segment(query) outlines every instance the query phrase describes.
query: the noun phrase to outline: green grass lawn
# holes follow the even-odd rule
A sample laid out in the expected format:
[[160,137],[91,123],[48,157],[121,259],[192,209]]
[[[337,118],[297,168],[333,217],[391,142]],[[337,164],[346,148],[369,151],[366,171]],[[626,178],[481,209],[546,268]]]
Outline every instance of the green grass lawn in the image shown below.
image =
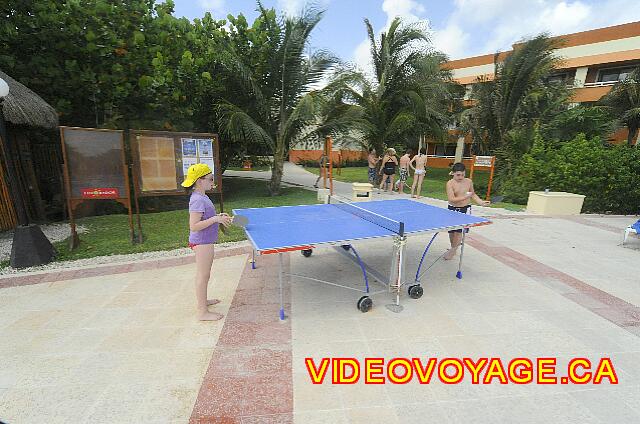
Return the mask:
[[[128,216],[123,214],[88,217],[77,220],[77,224],[87,228],[87,232],[79,235],[81,242],[78,248],[73,251],[69,250],[67,241],[54,244],[59,253],[55,261],[63,261],[107,255],[136,253],[151,251],[169,250],[187,246],[188,236],[188,212],[185,199],[185,208],[173,211],[141,214],[141,218],[144,237],[144,242],[140,244],[132,244],[129,239]],[[272,197],[268,195],[265,181],[235,178],[223,178],[225,213],[235,208],[279,206],[283,205],[316,204],[316,193],[311,191],[299,188],[282,188],[282,196]],[[243,240],[246,238],[243,229],[236,227],[232,227],[227,230],[227,234],[220,233],[219,243]],[[8,261],[0,263],[0,267],[8,265]],[[217,196],[213,199],[219,209]]]
[[[421,195],[439,199],[446,200],[445,184],[450,178],[448,169],[440,168],[428,168],[426,175],[423,181]],[[334,178],[339,181],[350,182],[368,182],[368,167],[345,167],[341,169],[339,176],[334,170]],[[483,193],[486,193],[486,188],[488,184],[489,172],[483,171],[478,171],[474,173],[474,185],[481,198]],[[490,205],[493,207],[504,208],[509,210],[520,211],[524,210],[524,206],[505,202],[501,202]],[[404,191],[409,194],[413,178],[411,175],[408,180]],[[304,168],[317,175],[319,174],[319,168]]]

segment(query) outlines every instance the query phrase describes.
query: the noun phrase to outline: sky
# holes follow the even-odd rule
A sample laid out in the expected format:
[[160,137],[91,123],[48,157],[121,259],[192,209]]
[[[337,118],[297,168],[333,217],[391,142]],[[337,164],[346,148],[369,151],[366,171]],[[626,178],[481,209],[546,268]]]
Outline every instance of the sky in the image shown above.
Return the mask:
[[[559,35],[631,22],[640,21],[640,8],[637,0],[587,0],[565,1],[543,0],[452,0],[448,1],[424,0],[315,0],[313,4],[326,10],[324,17],[312,35],[311,49],[328,49],[345,61],[355,63],[363,68],[367,67],[369,57],[364,18],[369,19],[377,34],[385,30],[396,15],[409,22],[417,22],[429,29],[434,48],[444,52],[452,59],[457,59],[508,50],[517,41],[544,32]],[[217,19],[224,19],[227,14],[244,14],[250,22],[257,16],[255,0],[175,0],[175,16],[184,16],[191,19],[201,17],[208,11]],[[305,0],[262,0],[265,7],[274,7],[280,13],[292,15],[300,11],[305,5]]]

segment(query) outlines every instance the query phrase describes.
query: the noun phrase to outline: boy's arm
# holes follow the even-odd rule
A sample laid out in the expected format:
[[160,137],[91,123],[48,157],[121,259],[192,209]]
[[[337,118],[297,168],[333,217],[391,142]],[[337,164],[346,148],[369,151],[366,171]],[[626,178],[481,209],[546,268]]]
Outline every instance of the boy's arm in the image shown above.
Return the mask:
[[473,185],[473,183],[471,180],[470,186],[470,190],[472,194],[472,200],[477,204],[483,206],[489,205],[490,203],[489,201],[485,201],[480,198],[475,192]]
[[449,180],[446,184],[446,189],[448,200],[449,202],[453,203],[462,201],[468,198],[469,196],[467,195],[456,197],[454,191],[452,183],[452,180]]

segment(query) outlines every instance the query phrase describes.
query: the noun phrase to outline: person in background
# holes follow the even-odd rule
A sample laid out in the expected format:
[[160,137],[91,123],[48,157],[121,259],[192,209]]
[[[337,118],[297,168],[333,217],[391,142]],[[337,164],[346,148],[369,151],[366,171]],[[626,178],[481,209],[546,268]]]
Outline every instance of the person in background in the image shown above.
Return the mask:
[[380,159],[376,152],[375,148],[370,148],[368,156],[368,180],[370,184],[375,185],[376,179],[376,168],[377,164]]
[[[321,178],[322,178],[326,175],[327,175],[328,160],[328,156],[323,152],[323,153],[318,161],[319,167],[319,175],[314,184],[314,188],[318,188],[318,184]],[[325,188],[327,187],[322,187]]]
[[398,193],[404,194],[404,186],[408,178],[409,174],[409,164],[411,160],[411,155],[412,151],[411,149],[407,149],[404,155],[400,158],[399,163],[399,177],[398,181],[396,185]]
[[[411,196],[414,198],[420,198],[421,194],[422,184],[426,173],[426,169],[427,157],[424,153],[424,149],[422,148],[418,150],[418,154],[413,157],[409,163],[409,165],[414,171],[414,176],[412,185],[411,190]],[[415,162],[415,168],[413,165]]]
[[382,160],[382,165],[380,169],[379,173],[383,174],[383,176],[379,189],[382,190],[384,185],[388,184],[385,190],[393,194],[393,187],[396,170],[396,168],[398,165],[398,161],[396,157],[396,152],[394,148],[388,148]]

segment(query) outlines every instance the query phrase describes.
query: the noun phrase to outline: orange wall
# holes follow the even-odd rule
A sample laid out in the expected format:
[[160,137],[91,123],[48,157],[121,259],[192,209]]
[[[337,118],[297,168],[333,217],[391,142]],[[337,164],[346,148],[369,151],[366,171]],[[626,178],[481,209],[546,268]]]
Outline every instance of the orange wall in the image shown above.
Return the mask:
[[[311,160],[318,161],[323,151],[319,150],[289,150],[289,161],[295,163],[305,160]],[[427,167],[438,168],[448,168],[453,164],[454,160],[453,158],[438,157],[429,157],[427,163]],[[366,160],[368,152],[364,151],[342,150],[342,161],[351,160]],[[469,169],[471,165],[471,159],[463,159],[463,162]],[[436,146],[429,142],[428,147]],[[335,155],[339,152],[334,150],[333,154]],[[431,148],[428,154],[432,154]]]
[[[610,143],[617,144],[626,144],[628,135],[628,130],[626,127],[618,130],[614,133],[610,135],[609,134],[608,140]],[[634,144],[637,145],[640,140],[640,132],[639,134],[636,138]]]
[[571,102],[581,103],[586,102],[594,102],[599,100],[611,90],[612,84],[607,86],[603,86],[585,87],[577,88],[573,89],[571,96]]
[[[454,162],[454,158],[440,157],[428,157],[427,164],[427,168],[431,167],[432,168],[450,168]],[[463,163],[469,170],[471,166],[471,159],[463,159]]]
[[[301,161],[309,160],[318,161],[322,154],[322,150],[289,150],[289,162],[298,163]],[[367,160],[368,151],[342,150],[338,151],[333,151],[332,154],[334,162],[337,162],[339,156],[343,161]]]

